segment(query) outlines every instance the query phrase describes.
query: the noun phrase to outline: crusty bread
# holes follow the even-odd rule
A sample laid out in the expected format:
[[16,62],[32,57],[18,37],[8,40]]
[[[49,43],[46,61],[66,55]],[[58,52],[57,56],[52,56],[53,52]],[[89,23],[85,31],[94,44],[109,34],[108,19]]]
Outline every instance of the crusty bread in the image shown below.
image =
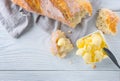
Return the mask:
[[62,30],[58,30],[52,33],[51,42],[51,50],[54,55],[59,57],[62,58],[66,56],[68,52],[70,52],[73,48],[73,46],[69,39],[67,38],[66,37],[64,33],[65,32],[60,31]]
[[75,27],[78,23],[80,23],[82,18],[84,18],[86,14],[92,15],[92,7],[89,1],[87,0],[12,0],[14,3],[18,5],[31,12],[35,12],[41,15],[48,16],[48,17],[62,22],[71,27]]
[[110,10],[108,9],[103,8],[103,10],[102,8],[99,12],[99,14],[97,18],[96,25],[98,29],[102,31],[102,32],[106,34],[110,34],[114,35],[117,31],[117,26],[119,19],[118,15]]

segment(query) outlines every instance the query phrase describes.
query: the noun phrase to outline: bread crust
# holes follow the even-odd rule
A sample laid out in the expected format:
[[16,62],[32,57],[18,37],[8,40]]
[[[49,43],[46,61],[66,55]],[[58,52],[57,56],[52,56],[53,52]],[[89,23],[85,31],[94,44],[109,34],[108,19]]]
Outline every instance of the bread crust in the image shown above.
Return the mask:
[[104,32],[104,33],[109,34],[114,34],[112,35],[116,34],[117,30],[117,25],[120,19],[118,15],[114,12],[108,9],[104,8],[102,8],[99,12],[99,13],[96,23],[97,28]]
[[[74,28],[77,24],[81,22],[81,19],[84,18],[79,15],[81,15],[80,11],[81,12],[85,11],[84,16],[88,14],[87,13],[90,15],[92,15],[92,7],[89,1],[87,0],[12,0],[14,3],[31,12],[34,12],[44,16],[48,16],[50,18],[60,21],[65,24],[69,26]],[[75,22],[75,18],[78,18],[80,19],[77,19]],[[80,14],[77,14],[78,13]]]
[[107,16],[106,22],[109,26],[109,28],[112,33],[116,33],[117,31],[116,27],[119,21],[119,16],[110,10],[106,9],[103,10],[105,10],[105,14],[109,16]]

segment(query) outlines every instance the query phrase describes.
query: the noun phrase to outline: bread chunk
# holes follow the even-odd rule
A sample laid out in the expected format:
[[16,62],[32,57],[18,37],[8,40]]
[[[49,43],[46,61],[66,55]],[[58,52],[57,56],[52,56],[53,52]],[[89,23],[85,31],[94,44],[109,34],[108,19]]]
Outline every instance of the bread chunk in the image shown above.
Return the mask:
[[117,30],[117,25],[119,21],[119,16],[115,13],[108,9],[103,8],[103,10],[102,8],[99,12],[99,14],[97,18],[96,24],[97,28],[103,32],[103,33],[108,34],[112,34],[112,35],[116,34]]
[[58,30],[52,33],[51,42],[51,52],[54,53],[52,54],[61,58],[64,58],[67,54],[68,53],[73,49],[73,46],[71,42],[67,37],[66,39],[65,33],[60,30]]

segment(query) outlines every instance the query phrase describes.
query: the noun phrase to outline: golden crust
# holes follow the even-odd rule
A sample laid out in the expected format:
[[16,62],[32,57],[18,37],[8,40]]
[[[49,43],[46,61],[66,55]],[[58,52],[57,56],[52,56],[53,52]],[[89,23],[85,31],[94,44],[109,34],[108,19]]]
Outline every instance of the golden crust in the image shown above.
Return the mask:
[[[99,11],[99,15],[96,23],[98,28],[98,29],[102,29],[100,30],[107,34],[115,34],[117,31],[117,25],[119,21],[120,18],[119,17],[117,14],[108,9],[103,8],[104,9],[102,9]],[[100,25],[101,25],[103,24],[104,24],[104,29],[102,26],[100,28]],[[102,24],[99,23],[102,21],[103,23]],[[98,24],[99,24],[99,25],[98,26]],[[105,27],[106,27],[106,28],[105,29]]]
[[117,31],[116,27],[118,22],[119,22],[119,18],[115,13],[110,10],[106,9],[104,9],[105,11],[105,13],[107,16],[106,22],[109,26],[109,30],[110,28],[111,32],[116,33]]
[[29,5],[24,1],[26,0],[18,0],[20,1],[16,0],[13,0],[11,1],[18,5],[29,11],[33,11],[32,10]]
[[[12,0],[14,3],[18,5],[31,12],[35,12],[41,15],[47,16],[53,19],[60,21],[65,24],[69,26],[74,28],[78,23],[80,23],[82,18],[84,18],[87,13],[90,15],[92,15],[92,7],[89,1],[85,0]],[[81,14],[85,13],[84,14],[84,15]]]
[[77,0],[81,7],[82,7],[86,10],[84,11],[87,11],[90,17],[92,14],[92,6],[88,0]]

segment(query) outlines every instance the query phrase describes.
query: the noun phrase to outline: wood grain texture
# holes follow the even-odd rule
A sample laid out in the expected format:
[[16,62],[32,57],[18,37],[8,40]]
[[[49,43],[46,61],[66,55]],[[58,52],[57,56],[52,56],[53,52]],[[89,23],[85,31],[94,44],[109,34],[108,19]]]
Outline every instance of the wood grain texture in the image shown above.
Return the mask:
[[[59,59],[59,58],[53,56],[50,52],[49,48],[50,42],[49,44],[50,39],[50,35],[49,35],[41,30],[39,27],[35,26],[28,32],[18,39],[16,39],[12,38],[0,24],[0,81],[120,81],[120,70],[114,65],[110,59],[107,59],[97,64],[97,68],[94,70],[88,65],[87,65],[83,62],[82,58],[75,55],[75,50],[70,54],[69,54],[67,58],[63,59]],[[115,36],[105,35],[105,37],[109,45],[110,49],[114,54],[117,58],[120,63],[120,24],[118,27],[118,34]],[[104,1],[101,6],[101,7],[105,7],[114,10],[118,10],[120,7],[119,3],[117,2],[118,0],[107,1],[103,0],[101,1]],[[88,30],[94,30],[95,27],[88,27]],[[87,34],[91,32],[92,31],[87,31]],[[113,3],[115,7],[111,6]],[[69,63],[72,61],[72,64]]]
[[54,71],[36,71],[38,72],[34,71],[26,71],[22,72],[16,71],[7,71],[3,72],[0,72],[0,81],[74,81],[72,80],[77,81],[120,81],[120,72],[114,71],[92,71],[94,72],[88,71],[73,71],[75,72],[71,71],[56,71],[58,72]]
[[[67,71],[72,70],[93,70],[91,67],[91,66],[85,64],[82,58],[75,55],[75,50],[74,49],[72,53],[68,55],[68,57],[64,59],[60,59],[56,57],[51,54],[49,49],[50,41],[50,35],[49,35],[41,30],[40,29],[40,28],[35,26],[28,32],[20,38],[19,39],[15,39],[10,36],[9,35],[5,30],[4,28],[0,26],[0,70],[69,70]],[[111,37],[107,36],[106,37],[108,42],[110,46],[112,52],[113,51],[115,55],[116,56],[120,62],[120,55],[119,51],[120,45],[120,41],[117,41],[117,44],[115,40],[119,40],[113,37],[115,39],[111,39]],[[103,61],[102,62],[97,64],[97,68],[94,70],[119,70],[112,62],[110,59],[107,59]],[[120,34],[117,34],[118,37],[116,38],[120,38]],[[69,63],[72,61],[72,64]],[[115,41],[112,41],[113,40]]]

